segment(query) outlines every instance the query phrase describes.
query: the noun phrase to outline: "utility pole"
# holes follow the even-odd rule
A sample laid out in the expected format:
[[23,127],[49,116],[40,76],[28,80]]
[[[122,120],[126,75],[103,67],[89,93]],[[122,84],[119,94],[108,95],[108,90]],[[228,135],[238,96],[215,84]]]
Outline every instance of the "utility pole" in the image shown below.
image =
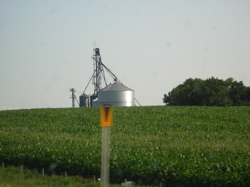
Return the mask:
[[75,106],[75,101],[76,97],[74,93],[75,91],[74,87],[73,89],[72,87],[70,90],[72,93],[72,97],[71,95],[72,101],[72,108],[76,107]]

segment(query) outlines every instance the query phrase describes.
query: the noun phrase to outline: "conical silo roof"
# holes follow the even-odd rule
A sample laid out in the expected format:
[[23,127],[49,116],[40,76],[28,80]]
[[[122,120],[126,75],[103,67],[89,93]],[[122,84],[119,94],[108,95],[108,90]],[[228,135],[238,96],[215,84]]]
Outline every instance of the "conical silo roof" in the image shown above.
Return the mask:
[[134,103],[134,90],[131,89],[125,86],[121,83],[117,81],[115,81],[115,82],[100,90],[98,94],[98,101],[100,105],[103,104],[111,104],[114,106],[132,106],[136,105]]
[[125,86],[121,83],[117,81],[115,82],[112,84],[111,84],[106,87],[100,90],[103,91],[135,91]]

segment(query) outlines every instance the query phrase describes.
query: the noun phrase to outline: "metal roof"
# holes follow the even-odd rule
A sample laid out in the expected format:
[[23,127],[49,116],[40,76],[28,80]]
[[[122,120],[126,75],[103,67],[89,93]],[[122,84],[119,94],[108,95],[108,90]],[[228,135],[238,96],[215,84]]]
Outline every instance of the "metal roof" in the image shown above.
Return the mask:
[[121,83],[117,81],[115,82],[112,84],[111,84],[104,88],[99,91],[135,91],[125,86]]

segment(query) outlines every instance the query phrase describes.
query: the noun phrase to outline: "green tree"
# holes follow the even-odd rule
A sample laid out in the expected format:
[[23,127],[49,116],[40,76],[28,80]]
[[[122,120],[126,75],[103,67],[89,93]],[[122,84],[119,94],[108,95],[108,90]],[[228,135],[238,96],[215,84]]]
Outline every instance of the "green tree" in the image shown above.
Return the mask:
[[244,105],[249,106],[250,106],[250,87],[246,87],[244,94],[242,97],[244,102]]
[[202,81],[201,79],[195,78],[196,79],[188,78],[184,83],[179,85],[166,95],[166,94],[164,95],[163,102],[167,104],[168,105],[197,105],[201,102],[200,99],[199,95],[201,91],[201,87]]
[[201,105],[210,106],[224,106],[231,105],[232,103],[228,96],[228,93],[227,88],[224,81],[220,79],[212,77],[210,78],[205,80],[202,85],[201,92],[202,92],[200,96],[202,98]]
[[225,81],[217,78],[212,77],[204,80],[197,78],[194,79],[190,78],[185,81],[179,85],[170,92],[168,94],[164,94],[163,102],[167,105],[187,105],[192,106],[190,105],[215,106],[230,106],[235,105],[239,106],[244,105],[250,105],[250,87],[245,87],[242,81],[238,82],[231,78],[226,79]]
[[[247,88],[244,85],[242,81],[239,82],[235,81],[232,79],[230,83],[230,84],[226,85],[228,86],[229,96],[233,103],[233,105],[240,106],[240,105],[244,105],[244,100],[248,99],[246,98],[245,97],[245,93]],[[228,78],[226,81],[227,82]]]

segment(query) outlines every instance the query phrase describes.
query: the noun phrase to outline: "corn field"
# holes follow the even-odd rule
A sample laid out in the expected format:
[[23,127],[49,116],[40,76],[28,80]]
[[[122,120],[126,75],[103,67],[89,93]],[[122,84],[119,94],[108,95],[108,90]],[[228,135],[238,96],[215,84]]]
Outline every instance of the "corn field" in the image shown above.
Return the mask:
[[[125,179],[135,181],[136,184],[150,184],[155,185],[159,184],[176,186],[180,185],[191,186],[250,186],[250,107],[188,107],[152,106],[150,107],[124,107],[114,108],[113,125],[110,129],[110,181],[114,183],[121,183]],[[68,108],[66,109],[43,109],[0,111],[0,161],[6,165],[23,166],[32,169],[43,170],[48,174],[62,174],[66,172],[70,175],[79,175],[85,177],[100,176],[101,154],[101,140],[100,113],[99,108]]]

